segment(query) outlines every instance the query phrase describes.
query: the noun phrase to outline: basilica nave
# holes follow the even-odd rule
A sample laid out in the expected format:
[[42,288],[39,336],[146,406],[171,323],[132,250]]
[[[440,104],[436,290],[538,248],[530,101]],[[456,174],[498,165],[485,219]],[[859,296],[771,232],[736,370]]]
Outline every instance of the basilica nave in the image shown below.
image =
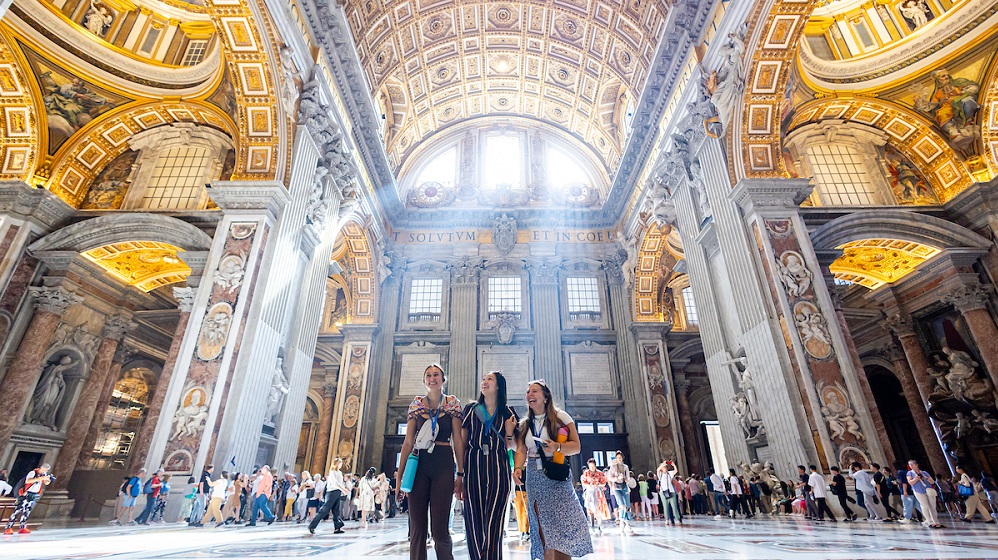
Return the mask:
[[[733,470],[792,499],[800,464],[829,477],[833,466],[918,463],[940,480],[958,480],[957,466],[982,483],[998,470],[998,195],[991,193],[998,173],[998,0],[522,0],[0,0],[0,470],[12,487],[44,463],[53,475],[30,515],[35,534],[0,541],[3,557],[188,557],[407,556],[405,515],[369,531],[314,537],[291,525],[207,536],[182,524],[185,495],[208,464],[230,472],[327,473],[342,458],[342,473],[393,475],[402,458],[411,401],[423,394],[426,366],[440,364],[448,394],[473,403],[488,371],[504,372],[510,406],[524,414],[528,382],[542,379],[577,427],[580,452],[569,459],[576,480],[590,458],[606,470],[619,449],[633,470],[647,472],[671,460],[683,477]],[[937,504],[947,530],[892,526],[815,526],[791,514],[736,522],[699,516],[679,530],[650,520],[632,540],[593,538],[597,557],[650,558],[672,553],[707,558],[981,558],[998,551],[994,527],[959,523],[966,497],[954,485]],[[172,475],[161,528],[107,527],[122,505],[118,487],[141,468]],[[979,492],[992,513],[998,493],[992,481]],[[529,556],[516,539],[506,542],[509,558]],[[15,508],[13,494],[0,502],[5,521]]]

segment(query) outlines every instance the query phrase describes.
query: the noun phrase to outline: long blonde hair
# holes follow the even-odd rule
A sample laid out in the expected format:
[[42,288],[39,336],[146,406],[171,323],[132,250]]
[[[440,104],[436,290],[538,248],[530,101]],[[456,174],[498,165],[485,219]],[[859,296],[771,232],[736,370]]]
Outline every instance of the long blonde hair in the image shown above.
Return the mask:
[[[541,380],[536,380],[528,383],[528,388],[531,385],[538,385],[541,389],[545,399],[545,416],[544,425],[547,429],[548,437],[554,437],[561,423],[558,417],[560,410],[554,405],[552,393],[549,387]],[[534,420],[534,411],[528,407],[528,412],[520,422],[518,428],[519,432],[518,436],[518,440],[521,444],[525,442],[526,434],[530,430]]]

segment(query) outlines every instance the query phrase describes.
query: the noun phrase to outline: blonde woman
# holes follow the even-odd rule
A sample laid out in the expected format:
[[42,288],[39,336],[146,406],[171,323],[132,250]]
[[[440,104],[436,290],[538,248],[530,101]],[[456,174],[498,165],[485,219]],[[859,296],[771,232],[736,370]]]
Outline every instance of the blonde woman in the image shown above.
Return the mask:
[[329,515],[332,515],[335,529],[333,533],[338,534],[343,533],[344,522],[341,515],[341,502],[346,494],[343,475],[341,471],[343,460],[339,458],[334,458],[326,480],[327,498],[309,525],[309,532],[313,534],[319,523]]
[[384,473],[380,473],[376,478],[375,491],[375,522],[381,522],[387,516],[387,498],[390,491],[390,486]]

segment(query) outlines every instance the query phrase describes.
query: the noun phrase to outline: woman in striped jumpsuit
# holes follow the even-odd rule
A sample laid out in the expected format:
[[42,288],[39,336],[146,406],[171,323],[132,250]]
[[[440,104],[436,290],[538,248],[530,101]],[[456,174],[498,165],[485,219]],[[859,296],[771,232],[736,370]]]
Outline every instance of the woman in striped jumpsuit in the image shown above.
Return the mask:
[[498,560],[502,558],[504,527],[512,485],[511,468],[507,447],[512,448],[516,419],[514,411],[506,405],[506,381],[500,372],[489,372],[483,379],[478,402],[467,405],[464,411],[463,429],[467,449],[464,463],[465,481],[464,513],[469,553],[472,560]]

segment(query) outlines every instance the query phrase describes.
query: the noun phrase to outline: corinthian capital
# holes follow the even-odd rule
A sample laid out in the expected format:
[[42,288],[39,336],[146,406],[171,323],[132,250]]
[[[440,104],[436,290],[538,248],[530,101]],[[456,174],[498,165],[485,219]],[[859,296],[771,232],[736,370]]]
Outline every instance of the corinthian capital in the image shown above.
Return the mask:
[[103,334],[105,338],[121,341],[126,333],[137,328],[137,325],[126,316],[118,315],[119,316],[109,317],[106,321],[103,328]]
[[189,313],[192,311],[197,289],[193,287],[173,287],[173,296],[177,299],[179,308],[182,313]]
[[52,313],[58,315],[62,315],[70,306],[83,302],[84,298],[72,292],[61,286],[55,287],[33,287],[29,288],[29,292],[34,301],[33,302],[34,307],[39,311]]
[[886,319],[886,325],[890,331],[900,338],[901,337],[914,335],[914,323],[909,315],[900,313],[895,313]]
[[962,285],[943,297],[943,301],[953,305],[956,309],[962,313],[973,310],[985,308],[988,300],[988,290],[983,286],[974,286]]

